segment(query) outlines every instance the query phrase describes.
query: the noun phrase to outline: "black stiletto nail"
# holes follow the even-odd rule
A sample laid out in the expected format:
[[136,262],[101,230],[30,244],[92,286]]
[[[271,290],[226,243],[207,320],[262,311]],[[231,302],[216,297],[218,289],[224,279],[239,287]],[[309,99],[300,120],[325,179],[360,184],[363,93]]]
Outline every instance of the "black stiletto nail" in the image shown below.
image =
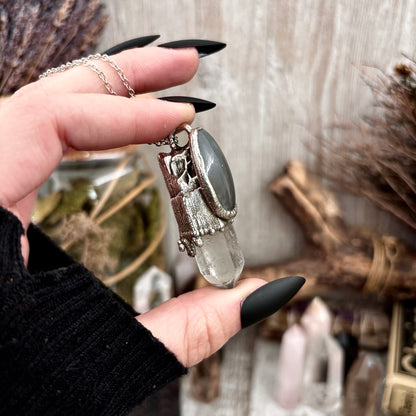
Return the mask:
[[123,42],[112,47],[102,53],[103,54],[111,55],[130,49],[137,47],[142,47],[147,45],[151,43],[160,37],[160,35],[150,35],[148,36],[147,36],[136,38]]
[[241,309],[241,322],[242,328],[244,328],[261,321],[274,313],[288,302],[299,290],[305,282],[305,278],[298,276],[288,276],[290,277],[281,278],[264,285],[249,295],[243,302]]
[[193,97],[181,96],[169,96],[167,97],[160,97],[159,99],[161,100],[173,102],[184,103],[189,103],[193,105],[196,113],[202,112],[210,109],[216,106],[216,104],[212,102],[205,100]]
[[165,43],[157,46],[168,48],[178,48],[195,47],[197,50],[200,58],[210,55],[219,51],[226,47],[226,44],[224,43],[214,41],[197,39],[189,39],[185,40],[182,40]]

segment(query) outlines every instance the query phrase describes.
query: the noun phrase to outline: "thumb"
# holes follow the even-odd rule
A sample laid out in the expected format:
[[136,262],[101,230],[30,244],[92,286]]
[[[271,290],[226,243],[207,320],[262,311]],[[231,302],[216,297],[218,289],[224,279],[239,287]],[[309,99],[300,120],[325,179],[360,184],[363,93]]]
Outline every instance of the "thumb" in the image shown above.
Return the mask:
[[242,319],[244,327],[263,319],[275,312],[295,295],[304,282],[303,278],[296,276],[291,276],[268,283],[260,279],[245,279],[239,282],[235,288],[226,290],[213,287],[207,287],[189,292],[165,302],[152,310],[135,318],[143,325],[171,351],[184,366],[188,367],[193,366],[219,349],[234,335],[242,328]]

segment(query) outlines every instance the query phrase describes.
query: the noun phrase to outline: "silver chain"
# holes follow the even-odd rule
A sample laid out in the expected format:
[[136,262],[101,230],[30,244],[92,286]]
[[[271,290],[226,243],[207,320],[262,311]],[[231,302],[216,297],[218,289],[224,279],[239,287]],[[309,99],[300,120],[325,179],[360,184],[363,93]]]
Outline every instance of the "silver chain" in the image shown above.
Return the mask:
[[83,65],[88,67],[95,72],[98,76],[103,82],[108,92],[113,95],[118,95],[107,78],[104,72],[102,71],[93,63],[90,61],[97,60],[102,60],[108,63],[116,72],[120,78],[121,81],[126,88],[131,98],[136,95],[134,89],[130,85],[129,81],[120,67],[106,54],[102,55],[98,53],[92,55],[71,61],[54,68],[49,69],[39,76],[39,79],[45,78],[52,74],[62,72],[74,67]]
[[[124,86],[125,86],[131,98],[136,95],[127,78],[122,70],[108,55],[98,53],[92,55],[71,61],[54,68],[49,69],[40,75],[38,79],[42,79],[56,73],[63,72],[77,66],[84,66],[88,67],[98,75],[98,76],[103,82],[108,92],[113,95],[118,95],[114,89],[103,71],[102,71],[93,63],[90,61],[97,60],[102,60],[106,62],[115,70]],[[178,145],[178,139],[176,135],[179,132],[185,130],[190,132],[190,126],[187,126],[178,128],[174,131],[166,138],[154,143],[149,143],[157,146],[168,145],[172,148],[176,148]]]

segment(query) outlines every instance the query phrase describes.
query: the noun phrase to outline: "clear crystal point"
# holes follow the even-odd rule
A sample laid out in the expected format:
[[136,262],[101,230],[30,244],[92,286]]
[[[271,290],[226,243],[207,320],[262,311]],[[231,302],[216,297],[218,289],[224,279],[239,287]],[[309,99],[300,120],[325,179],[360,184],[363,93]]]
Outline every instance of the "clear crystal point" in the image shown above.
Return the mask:
[[337,411],[341,408],[342,400],[343,366],[343,352],[341,348],[334,338],[328,334],[312,335],[308,341],[308,345],[306,350],[304,371],[303,376],[303,388],[301,401],[304,406],[330,414]]
[[304,329],[310,337],[311,336],[321,334],[330,333],[332,322],[332,315],[328,307],[324,301],[320,297],[315,297],[310,303],[301,318],[301,322]]
[[203,243],[201,247],[196,246],[196,253],[195,257],[200,271],[207,281],[215,286],[229,288],[234,287],[242,271],[244,264],[244,259],[242,251],[240,247],[232,224],[228,223],[223,230],[201,237]]

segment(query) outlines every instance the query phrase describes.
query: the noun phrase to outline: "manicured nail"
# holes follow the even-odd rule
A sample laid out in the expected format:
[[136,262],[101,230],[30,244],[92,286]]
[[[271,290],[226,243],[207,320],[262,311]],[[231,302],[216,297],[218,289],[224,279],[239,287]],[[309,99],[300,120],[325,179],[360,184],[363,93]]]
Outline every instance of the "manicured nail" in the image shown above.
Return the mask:
[[195,47],[197,50],[200,58],[210,55],[219,51],[226,47],[226,44],[224,43],[214,41],[198,39],[189,39],[185,40],[182,40],[165,43],[157,46],[168,48],[178,48]]
[[102,53],[103,54],[111,55],[130,49],[137,47],[142,47],[147,45],[151,43],[160,37],[160,35],[150,35],[148,36],[147,36],[136,38],[123,42],[112,47]]
[[217,105],[213,102],[193,97],[183,96],[170,96],[166,97],[160,97],[159,99],[161,100],[173,102],[184,103],[189,103],[193,105],[196,113],[202,112],[210,109],[216,106]]
[[252,293],[243,301],[241,309],[241,322],[242,328],[244,328],[261,321],[274,313],[287,303],[299,290],[305,282],[305,278],[298,276],[290,276],[278,279],[262,286]]

